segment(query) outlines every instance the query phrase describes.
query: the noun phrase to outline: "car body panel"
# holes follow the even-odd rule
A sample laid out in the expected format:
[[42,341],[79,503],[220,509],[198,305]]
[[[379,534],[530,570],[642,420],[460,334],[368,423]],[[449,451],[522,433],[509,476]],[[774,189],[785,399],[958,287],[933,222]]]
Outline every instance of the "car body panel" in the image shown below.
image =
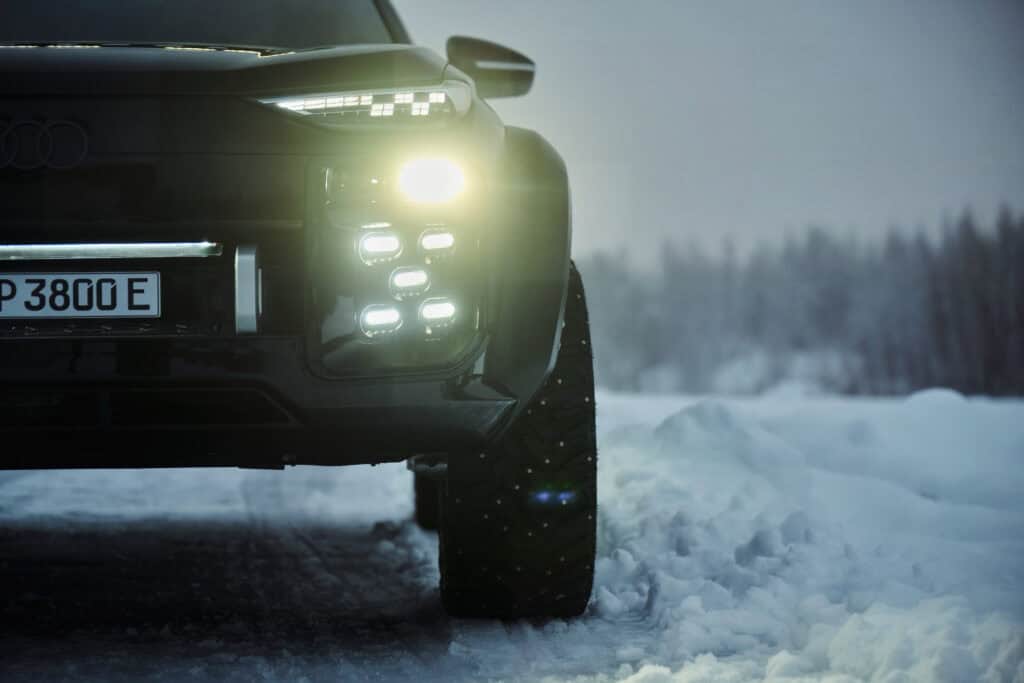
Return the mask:
[[422,47],[389,44],[334,47],[293,52],[184,47],[106,47],[44,46],[0,49],[0,95],[34,96],[89,95],[212,95],[241,97],[274,94],[383,87],[392,84],[405,86],[434,85],[439,83],[448,62],[432,51]]

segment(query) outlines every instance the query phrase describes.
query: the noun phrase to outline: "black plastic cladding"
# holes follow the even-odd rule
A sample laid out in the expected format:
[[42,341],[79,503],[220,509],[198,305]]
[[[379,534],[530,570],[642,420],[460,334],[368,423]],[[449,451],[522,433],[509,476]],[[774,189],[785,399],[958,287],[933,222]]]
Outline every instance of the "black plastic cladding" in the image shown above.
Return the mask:
[[556,360],[565,306],[571,249],[572,223],[568,177],[564,161],[545,139],[533,131],[509,127],[506,132],[506,152],[503,162],[503,211],[502,228],[490,244],[494,286],[491,334],[484,370],[485,379],[505,389],[518,399],[516,411],[522,410],[548,377]]

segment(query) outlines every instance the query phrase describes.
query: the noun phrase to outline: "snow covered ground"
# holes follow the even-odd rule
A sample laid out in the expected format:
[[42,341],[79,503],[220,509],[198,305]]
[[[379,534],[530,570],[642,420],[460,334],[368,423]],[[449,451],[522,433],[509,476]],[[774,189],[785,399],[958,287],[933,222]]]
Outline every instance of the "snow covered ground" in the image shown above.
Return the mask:
[[694,681],[1024,681],[1024,403],[966,399],[937,390],[900,401],[780,397],[744,400],[599,395],[601,537],[594,598],[586,617],[572,622],[510,623],[449,620],[440,610],[436,588],[436,538],[411,525],[410,475],[400,466],[331,470],[0,473],[0,680],[192,681],[525,680],[675,683]]

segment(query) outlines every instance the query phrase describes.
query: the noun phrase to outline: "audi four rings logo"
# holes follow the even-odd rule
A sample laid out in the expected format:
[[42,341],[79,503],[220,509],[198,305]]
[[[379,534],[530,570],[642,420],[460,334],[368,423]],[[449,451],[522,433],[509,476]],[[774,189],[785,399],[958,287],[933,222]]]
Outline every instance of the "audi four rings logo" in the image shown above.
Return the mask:
[[77,123],[66,120],[45,121],[29,120],[8,121],[0,118],[0,169],[12,168],[17,170],[58,169],[69,169],[81,163],[88,153],[88,137],[84,129]]

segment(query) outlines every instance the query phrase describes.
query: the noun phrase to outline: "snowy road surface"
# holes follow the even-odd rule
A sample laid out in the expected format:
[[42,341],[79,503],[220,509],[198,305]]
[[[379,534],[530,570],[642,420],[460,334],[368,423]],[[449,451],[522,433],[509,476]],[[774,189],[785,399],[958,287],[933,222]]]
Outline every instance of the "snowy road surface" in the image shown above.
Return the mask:
[[599,397],[601,536],[594,598],[586,616],[573,622],[509,623],[450,620],[441,613],[437,591],[436,538],[411,525],[410,477],[402,466],[329,470],[0,473],[0,681],[180,681],[513,680],[669,682],[696,681],[1024,681],[1024,403],[971,400],[938,390],[895,401],[767,399],[745,401],[604,395]]

